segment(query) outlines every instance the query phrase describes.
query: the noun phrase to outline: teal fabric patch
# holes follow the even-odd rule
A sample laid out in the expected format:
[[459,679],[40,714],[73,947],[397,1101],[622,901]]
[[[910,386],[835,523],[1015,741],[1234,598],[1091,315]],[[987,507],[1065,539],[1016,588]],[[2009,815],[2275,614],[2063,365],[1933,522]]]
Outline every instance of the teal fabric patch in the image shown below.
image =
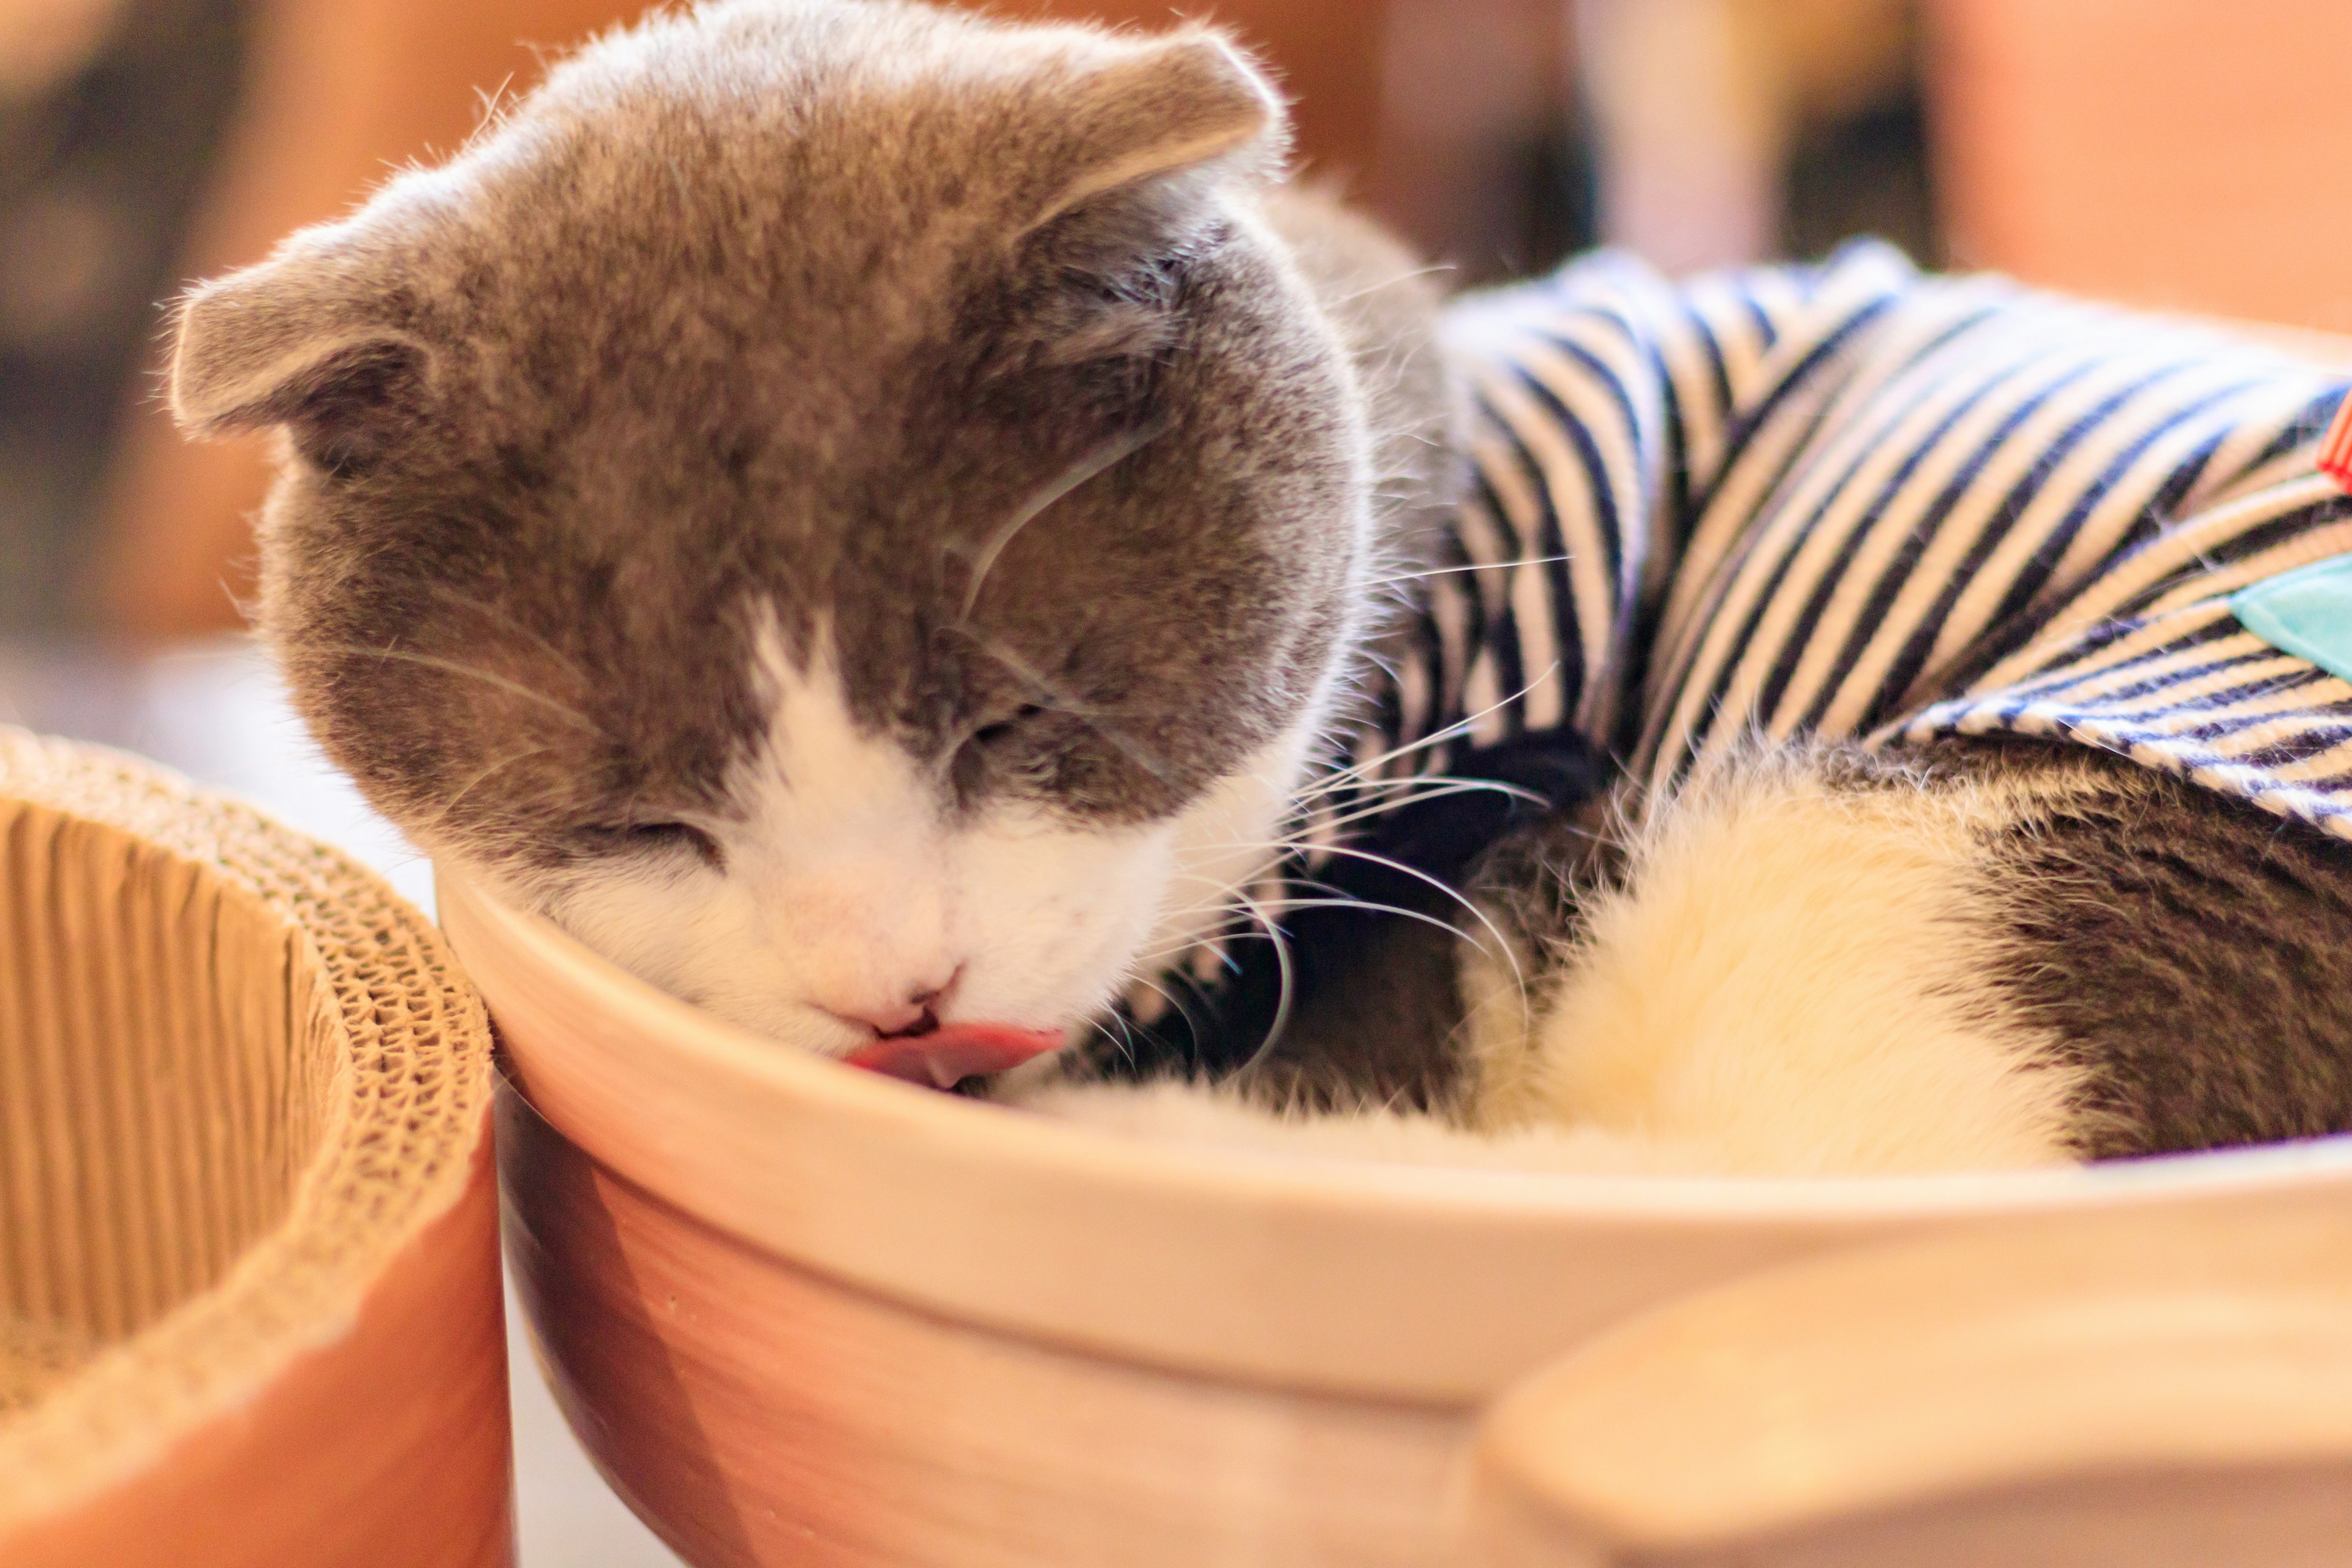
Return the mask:
[[2242,626],[2282,651],[2302,658],[2342,679],[2352,680],[2352,554],[2345,554],[2290,571],[2240,591],[2229,602]]

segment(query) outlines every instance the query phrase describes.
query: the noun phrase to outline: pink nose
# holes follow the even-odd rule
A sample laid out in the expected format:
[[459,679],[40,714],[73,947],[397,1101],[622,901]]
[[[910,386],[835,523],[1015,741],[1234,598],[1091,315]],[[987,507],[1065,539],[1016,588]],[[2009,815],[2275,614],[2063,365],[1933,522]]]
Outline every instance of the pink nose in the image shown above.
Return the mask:
[[939,1026],[938,1012],[956,977],[951,974],[944,984],[913,991],[903,1003],[873,1005],[867,1003],[837,1005],[822,1001],[817,1005],[846,1022],[871,1027],[879,1037],[928,1034]]
[[825,1009],[845,1020],[871,1027],[878,1036],[888,1037],[909,1033],[932,1016],[927,997],[924,1001],[911,1001],[899,1006],[859,1009]]

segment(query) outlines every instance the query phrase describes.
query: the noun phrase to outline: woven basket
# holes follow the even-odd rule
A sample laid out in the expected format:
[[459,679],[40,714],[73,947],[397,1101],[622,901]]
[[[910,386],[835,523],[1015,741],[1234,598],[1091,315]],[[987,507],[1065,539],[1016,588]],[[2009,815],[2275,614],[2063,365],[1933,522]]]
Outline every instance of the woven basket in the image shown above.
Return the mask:
[[16,1568],[149,1564],[468,1568],[512,1562],[511,1467],[488,1136],[490,1037],[485,1014],[424,918],[343,856],[134,760],[0,729],[0,1562]]

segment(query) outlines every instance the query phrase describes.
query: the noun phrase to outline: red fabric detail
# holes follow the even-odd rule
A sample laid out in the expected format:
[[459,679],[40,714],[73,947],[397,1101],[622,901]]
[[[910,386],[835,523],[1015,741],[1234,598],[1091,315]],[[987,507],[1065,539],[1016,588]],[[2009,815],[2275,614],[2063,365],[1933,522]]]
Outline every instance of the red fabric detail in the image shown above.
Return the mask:
[[2316,464],[2320,471],[2327,475],[2341,489],[2352,492],[2352,395],[2348,395],[2338,410],[2321,447]]

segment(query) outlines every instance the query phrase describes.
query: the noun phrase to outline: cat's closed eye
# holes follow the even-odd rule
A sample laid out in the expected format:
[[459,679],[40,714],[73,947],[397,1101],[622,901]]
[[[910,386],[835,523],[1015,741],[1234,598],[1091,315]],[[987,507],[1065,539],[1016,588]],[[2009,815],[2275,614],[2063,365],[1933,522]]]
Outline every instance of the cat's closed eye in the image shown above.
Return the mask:
[[583,830],[583,837],[603,853],[692,853],[714,869],[725,869],[725,853],[716,838],[707,831],[684,822],[672,820],[597,825]]
[[985,749],[1000,746],[1016,737],[1034,720],[1047,711],[1043,704],[1028,703],[1009,713],[979,726],[971,731],[968,743]]
[[968,796],[992,779],[1001,782],[1034,778],[1051,763],[1054,738],[1044,722],[1053,712],[1045,704],[1031,702],[987,715],[971,728],[948,758],[949,775],[959,794]]

